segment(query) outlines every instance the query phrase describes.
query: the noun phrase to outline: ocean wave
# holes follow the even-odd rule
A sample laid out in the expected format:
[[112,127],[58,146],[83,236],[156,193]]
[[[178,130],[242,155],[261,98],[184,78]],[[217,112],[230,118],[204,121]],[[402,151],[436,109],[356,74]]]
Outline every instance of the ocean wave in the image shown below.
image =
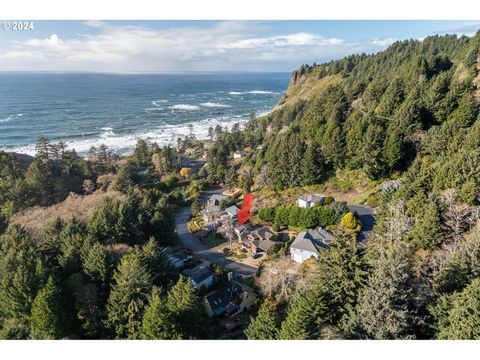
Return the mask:
[[253,90],[251,91],[240,92],[234,91],[227,93],[230,95],[237,95],[254,94],[276,94],[278,93],[273,91],[257,90]]
[[112,127],[102,127],[101,130],[103,131],[100,135],[100,137],[104,139],[107,138],[114,136],[115,136],[115,134]]
[[173,110],[177,110],[192,111],[199,110],[199,106],[195,105],[185,104],[178,104],[170,106],[168,108]]
[[225,104],[218,103],[212,102],[207,102],[199,104],[204,107],[213,108],[229,108],[232,106]]
[[165,103],[169,101],[170,100],[163,99],[159,99],[161,100],[152,101],[152,105],[157,106],[162,106],[158,104],[161,103]]
[[4,118],[0,118],[0,123],[5,123],[10,121],[11,119],[12,121],[12,117],[11,116]]
[[[222,117],[207,118],[197,121],[189,123],[177,124],[165,124],[155,129],[144,131],[139,131],[128,134],[115,134],[112,128],[106,127],[102,128],[103,132],[91,138],[64,139],[69,149],[74,149],[81,155],[86,155],[89,149],[93,146],[97,146],[104,144],[120,155],[127,155],[132,154],[138,139],[143,139],[155,142],[160,146],[169,145],[175,145],[178,137],[184,137],[190,134],[190,124],[193,124],[193,132],[197,139],[201,140],[205,140],[209,139],[208,132],[209,126],[214,128],[218,125],[224,128],[231,128],[233,124],[238,123],[243,124],[248,121],[248,116],[220,116]],[[14,147],[4,148],[2,149],[35,156],[35,144],[28,144]]]
[[17,115],[16,113],[16,117],[21,117],[25,114],[21,113],[18,113]]

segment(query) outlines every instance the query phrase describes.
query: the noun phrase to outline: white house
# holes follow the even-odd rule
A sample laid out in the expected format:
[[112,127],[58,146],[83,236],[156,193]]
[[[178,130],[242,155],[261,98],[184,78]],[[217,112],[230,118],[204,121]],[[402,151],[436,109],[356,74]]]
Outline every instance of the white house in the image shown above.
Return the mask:
[[246,153],[243,151],[235,151],[233,155],[234,160],[235,159],[239,159],[242,158],[246,156]]
[[322,228],[317,229],[319,230],[312,230],[300,232],[295,239],[291,245],[290,248],[291,259],[295,262],[302,263],[306,260],[313,257],[318,258],[319,253],[322,249],[324,250],[329,248],[328,242],[329,244],[333,238],[332,234]]
[[316,194],[308,194],[301,196],[298,200],[298,206],[302,208],[308,208],[313,206],[317,204],[318,203],[323,204],[325,200],[325,196],[324,195]]

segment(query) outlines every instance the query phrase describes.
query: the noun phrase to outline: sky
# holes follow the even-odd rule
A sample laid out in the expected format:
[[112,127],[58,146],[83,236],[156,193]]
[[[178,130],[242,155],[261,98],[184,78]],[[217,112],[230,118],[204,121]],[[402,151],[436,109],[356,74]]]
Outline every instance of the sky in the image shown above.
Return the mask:
[[208,71],[266,71],[277,72],[290,71],[305,63],[320,63],[355,53],[374,53],[384,49],[397,40],[412,39],[422,39],[431,35],[454,34],[472,36],[480,29],[480,21],[35,21],[33,30],[14,31],[10,30],[0,30],[0,71],[104,72],[130,73]]

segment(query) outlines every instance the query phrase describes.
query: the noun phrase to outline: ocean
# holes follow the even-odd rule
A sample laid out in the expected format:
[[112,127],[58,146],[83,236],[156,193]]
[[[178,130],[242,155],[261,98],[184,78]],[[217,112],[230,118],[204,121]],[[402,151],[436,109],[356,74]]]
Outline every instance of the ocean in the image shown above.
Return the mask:
[[77,73],[0,73],[0,150],[20,152],[31,155],[35,155],[35,143],[39,137],[46,137],[53,142],[65,141],[69,149],[74,149],[81,154],[85,154],[91,146],[105,144],[121,155],[130,154],[139,138],[155,141],[160,145],[175,144],[177,137],[189,134],[189,124],[193,124],[193,131],[198,139],[208,139],[208,127],[219,125],[230,128],[234,123],[247,121],[253,109],[259,116],[266,114],[275,106],[288,87],[290,73],[195,73],[173,74],[105,74]]

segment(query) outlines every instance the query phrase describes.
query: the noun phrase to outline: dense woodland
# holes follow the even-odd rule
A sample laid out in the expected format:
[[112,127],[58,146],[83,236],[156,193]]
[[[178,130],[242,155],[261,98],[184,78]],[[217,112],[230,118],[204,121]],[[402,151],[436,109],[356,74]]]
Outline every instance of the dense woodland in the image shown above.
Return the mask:
[[[118,162],[118,158],[106,147],[92,148],[86,160],[62,144],[54,144],[45,139],[39,139],[37,146],[37,156],[31,159],[8,153],[0,153],[0,198],[2,221],[0,240],[0,339],[104,338],[153,339],[185,339],[209,336],[209,319],[203,315],[199,296],[189,281],[182,279],[165,257],[164,247],[177,244],[173,226],[175,206],[185,200],[179,189],[180,179],[162,177],[178,170],[179,160],[177,151],[169,147],[161,148],[140,140],[132,157],[127,162]],[[58,218],[46,228],[40,238],[35,238],[18,224],[8,222],[14,213],[34,205],[47,206],[64,200],[71,192],[87,195],[104,191],[108,186],[121,192],[121,197],[103,199],[87,222],[82,222],[73,217],[67,221]],[[150,177],[164,178],[151,185]]]
[[[243,129],[237,124],[230,131],[219,128],[208,131],[215,142],[208,154],[207,165],[198,175],[209,182],[240,185],[247,191],[266,188],[279,192],[299,186],[322,184],[341,170],[355,170],[375,180],[403,177],[400,186],[384,192],[377,204],[376,225],[366,247],[359,245],[353,232],[338,232],[330,250],[323,251],[306,281],[298,282],[279,261],[273,278],[266,277],[267,271],[260,273],[261,305],[244,333],[250,339],[480,339],[480,107],[480,33],[473,37],[438,36],[398,42],[374,55],[358,54],[324,64],[301,67],[283,99],[270,115],[257,119],[254,113]],[[106,147],[92,149],[86,160],[64,146],[40,138],[34,160],[0,151],[0,337],[8,339],[42,338],[111,338],[176,339],[213,337],[208,319],[203,314],[198,293],[170,267],[161,250],[175,242],[172,217],[176,206],[201,191],[197,182],[179,191],[179,178],[163,176],[180,170],[179,151],[170,147],[163,148],[140,141],[132,157],[122,162]],[[14,214],[34,205],[48,206],[64,200],[69,193],[90,194],[110,186],[124,196],[103,201],[88,222],[56,220],[38,239],[10,220]],[[263,209],[258,216],[279,226],[326,226],[338,222],[345,209],[324,206],[310,212],[286,205]],[[230,166],[231,151],[249,149],[240,167]],[[161,182],[151,182],[150,176],[160,176]]]
[[[322,183],[341,170],[355,170],[377,180],[402,177],[401,185],[384,192],[377,203],[377,224],[366,248],[360,247],[350,234],[337,234],[336,245],[322,254],[311,278],[302,287],[285,272],[284,282],[264,296],[263,304],[246,332],[249,339],[302,339],[335,338],[370,339],[457,339],[480,338],[480,295],[478,281],[480,265],[480,123],[479,116],[480,84],[480,33],[473,37],[440,36],[397,42],[384,51],[373,55],[353,55],[340,60],[313,66],[304,65],[296,73],[297,77],[274,112],[267,116],[247,123],[244,130],[219,133],[209,161],[209,178],[228,182],[231,170],[226,167],[229,151],[252,148],[242,166],[250,169],[246,177],[240,168],[236,181],[254,183],[257,188],[267,187],[279,191],[289,188]],[[270,209],[259,212],[264,219],[281,222]]]

